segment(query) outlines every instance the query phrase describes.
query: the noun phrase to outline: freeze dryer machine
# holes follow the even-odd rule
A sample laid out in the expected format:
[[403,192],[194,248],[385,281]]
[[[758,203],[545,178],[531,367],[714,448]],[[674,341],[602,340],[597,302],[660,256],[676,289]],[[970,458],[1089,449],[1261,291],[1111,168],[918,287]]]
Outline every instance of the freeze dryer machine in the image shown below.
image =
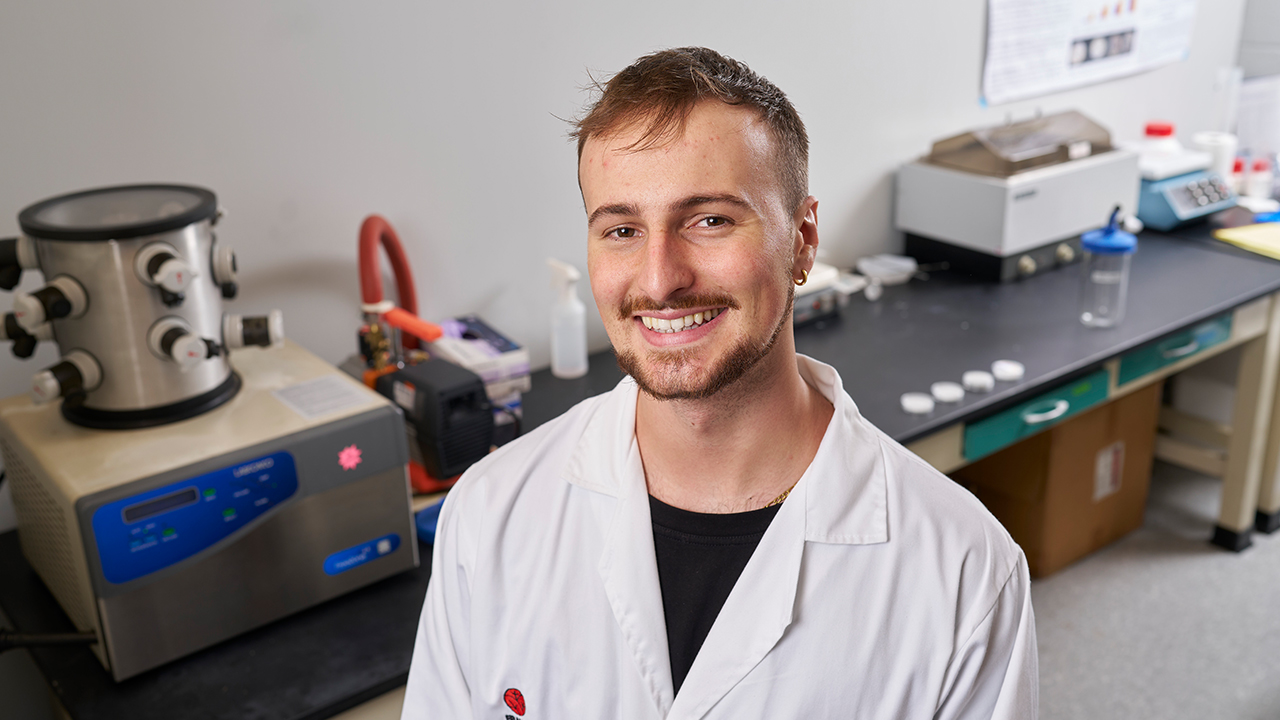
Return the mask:
[[12,489],[22,552],[78,628],[96,635],[94,650],[118,681],[418,564],[406,469],[408,453],[402,416],[390,402],[283,337],[282,315],[246,316],[224,312],[222,303],[238,295],[236,254],[214,231],[221,214],[212,191],[194,186],[153,184],[99,188],[43,200],[19,213],[20,237],[0,240],[0,288],[16,290],[25,272],[40,272],[45,286],[30,293],[15,290],[12,311],[0,323],[15,355],[30,358],[40,341],[56,341],[61,361],[33,375],[31,395],[0,400],[0,450]]
[[0,401],[0,443],[17,510],[22,550],[79,630],[96,632],[99,642],[91,647],[119,681],[418,564],[406,472],[407,450],[402,415],[385,399],[288,340],[281,348],[240,348],[229,355],[243,388],[222,406],[185,421],[134,430],[98,430],[67,422],[55,404],[34,404],[26,395]]

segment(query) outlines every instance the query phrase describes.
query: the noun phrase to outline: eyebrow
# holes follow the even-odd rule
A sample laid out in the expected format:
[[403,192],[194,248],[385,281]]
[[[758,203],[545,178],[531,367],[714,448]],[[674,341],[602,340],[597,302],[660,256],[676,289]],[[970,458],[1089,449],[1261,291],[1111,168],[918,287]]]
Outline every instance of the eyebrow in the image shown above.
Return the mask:
[[701,205],[722,203],[729,204],[744,210],[751,210],[752,206],[745,200],[738,196],[730,194],[720,194],[722,195],[700,196],[695,196],[679,201],[671,207],[675,210],[687,210]]
[[598,208],[590,214],[588,221],[588,227],[594,226],[598,219],[605,216],[632,216],[640,214],[638,208],[634,205],[622,203],[602,206]]
[[[751,210],[752,206],[739,196],[728,194],[722,195],[692,196],[673,203],[671,207],[672,210],[687,210],[703,205],[721,203],[729,204],[745,210]],[[640,214],[638,207],[632,204],[620,203],[602,206],[590,214],[588,221],[588,227],[592,226],[601,218],[607,216],[634,216]]]

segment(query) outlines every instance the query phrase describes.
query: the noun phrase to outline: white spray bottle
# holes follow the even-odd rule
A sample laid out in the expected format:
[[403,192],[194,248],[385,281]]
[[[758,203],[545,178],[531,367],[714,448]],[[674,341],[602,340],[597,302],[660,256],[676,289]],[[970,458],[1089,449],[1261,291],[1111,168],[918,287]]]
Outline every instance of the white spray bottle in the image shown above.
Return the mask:
[[548,265],[552,268],[553,286],[560,292],[552,309],[551,364],[552,375],[559,378],[570,379],[584,376],[588,370],[585,319],[585,307],[577,295],[576,285],[582,276],[576,267],[556,259],[548,259]]

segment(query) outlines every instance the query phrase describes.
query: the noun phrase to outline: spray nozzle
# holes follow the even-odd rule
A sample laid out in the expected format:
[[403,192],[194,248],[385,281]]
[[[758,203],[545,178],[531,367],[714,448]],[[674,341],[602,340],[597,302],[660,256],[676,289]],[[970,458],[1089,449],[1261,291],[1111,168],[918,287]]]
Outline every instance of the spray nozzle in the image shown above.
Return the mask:
[[554,258],[549,258],[547,262],[552,271],[552,286],[560,291],[560,298],[564,300],[574,295],[576,283],[581,279],[581,272],[574,266]]

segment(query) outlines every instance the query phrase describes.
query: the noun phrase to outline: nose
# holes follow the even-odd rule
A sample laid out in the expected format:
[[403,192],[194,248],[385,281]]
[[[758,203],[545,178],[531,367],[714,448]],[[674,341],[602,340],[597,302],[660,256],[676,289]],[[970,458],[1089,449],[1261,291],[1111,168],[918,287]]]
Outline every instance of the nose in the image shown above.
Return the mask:
[[688,246],[678,234],[665,231],[651,233],[639,260],[642,264],[638,273],[638,289],[654,301],[662,302],[679,295],[693,286],[695,277]]

